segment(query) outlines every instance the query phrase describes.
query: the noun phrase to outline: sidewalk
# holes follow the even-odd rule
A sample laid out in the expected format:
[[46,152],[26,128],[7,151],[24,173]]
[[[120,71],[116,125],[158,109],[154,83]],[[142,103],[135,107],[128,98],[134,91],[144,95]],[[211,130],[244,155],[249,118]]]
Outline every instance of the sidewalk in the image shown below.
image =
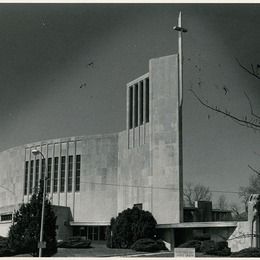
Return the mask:
[[[57,248],[58,252],[54,255],[51,257],[173,257],[173,252],[164,251],[152,253],[144,252],[139,252],[129,249],[127,249],[107,248],[105,242],[101,242],[93,241],[90,248],[83,249],[81,248],[75,249],[77,248],[71,249],[73,248]],[[32,257],[31,255],[27,254],[23,254],[19,255],[14,256],[16,257]]]
[[[174,257],[174,252],[172,251],[161,251],[152,253],[146,252],[139,252],[129,249],[127,249],[107,248],[105,242],[101,241],[95,241],[91,243],[91,247],[89,248],[81,249],[83,248],[57,248],[58,252],[51,257],[126,257],[133,258],[131,257],[139,258],[137,257],[152,258],[156,257],[163,258]],[[203,258],[207,257],[210,258],[215,257],[219,257],[221,256],[217,256],[207,255],[203,253],[196,253],[196,257]],[[15,257],[32,257],[31,255],[27,254],[23,254],[19,255],[15,255]]]
[[[125,249],[107,248],[105,243],[103,242],[92,242],[91,247],[92,248],[80,249],[62,248],[58,248],[58,252],[52,257],[112,257],[119,256],[123,257],[124,256],[137,255],[136,251],[129,249]],[[141,253],[137,253],[139,254],[141,254]]]

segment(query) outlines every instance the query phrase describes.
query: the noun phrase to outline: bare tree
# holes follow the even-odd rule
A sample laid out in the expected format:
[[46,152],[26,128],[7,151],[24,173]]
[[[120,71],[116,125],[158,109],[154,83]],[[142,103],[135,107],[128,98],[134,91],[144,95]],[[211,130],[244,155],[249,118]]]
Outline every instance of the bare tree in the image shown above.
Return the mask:
[[184,198],[184,204],[187,206],[194,206],[194,202],[203,200],[206,201],[210,201],[212,198],[212,194],[210,191],[209,187],[199,184],[195,185],[189,182],[185,184],[185,187],[183,192]]
[[244,221],[247,220],[247,213],[245,212],[241,212],[241,208],[240,210],[239,207],[236,203],[231,203],[229,206],[232,213],[231,212],[232,216],[232,219],[235,220],[239,221],[244,220]]
[[246,211],[247,209],[247,205],[250,194],[259,194],[260,192],[260,175],[251,175],[249,179],[249,184],[248,186],[240,187],[240,190],[239,195],[241,199],[244,204]]
[[[215,105],[209,104],[208,100],[204,97],[199,96],[193,89],[189,89],[198,102],[202,105],[208,109],[220,114],[231,119],[240,125],[256,130],[260,130],[260,116],[255,112],[251,101],[249,97],[245,91],[244,94],[248,102],[250,109],[250,115],[239,116],[231,112],[224,108],[220,108],[220,107]],[[244,204],[246,211],[247,209],[247,204],[250,194],[256,193],[260,193],[260,171],[248,164],[249,169],[258,176],[251,176],[249,180],[249,185],[246,187],[240,187],[239,195],[241,199]],[[260,80],[260,64],[250,64],[250,68],[240,63],[239,59],[236,59],[239,66],[248,74],[253,77],[257,80]]]
[[223,210],[227,210],[229,207],[227,199],[225,195],[223,194],[222,194],[218,197],[215,207],[216,205],[216,208]]
[[[249,104],[250,108],[250,116],[247,115],[241,116],[232,113],[226,109],[218,106],[217,105],[209,104],[208,100],[204,97],[202,98],[195,90],[191,88],[190,90],[193,95],[197,100],[202,105],[208,109],[214,111],[227,117],[239,124],[256,130],[260,130],[260,115],[256,114],[253,108],[252,102],[251,101],[247,93],[245,91],[244,94]],[[238,59],[237,60],[238,64],[244,71],[258,80],[260,80],[260,65],[258,64],[255,65],[251,64],[251,68],[248,68],[240,63]]]

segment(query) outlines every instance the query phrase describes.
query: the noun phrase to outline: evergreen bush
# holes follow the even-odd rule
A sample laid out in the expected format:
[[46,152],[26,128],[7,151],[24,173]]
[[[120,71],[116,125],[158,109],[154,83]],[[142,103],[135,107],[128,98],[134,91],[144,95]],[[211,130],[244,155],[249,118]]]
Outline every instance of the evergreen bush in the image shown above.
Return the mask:
[[152,239],[147,238],[141,239],[140,239],[135,242],[130,248],[136,251],[150,252],[154,252],[162,250],[167,250],[165,246],[165,245],[162,240],[157,240],[157,241]]
[[229,247],[228,248],[228,243],[225,241],[214,242],[213,240],[202,240],[204,241],[196,240],[190,240],[178,246],[180,248],[195,248],[195,252],[201,252],[209,255],[222,256],[229,256],[231,253],[231,251]]
[[[14,224],[10,228],[8,235],[8,246],[17,253],[29,253],[34,256],[38,256],[38,244],[40,236],[40,230],[41,216],[43,193],[41,188],[37,194],[33,194],[31,198],[29,203],[21,205],[19,209],[15,212],[14,217]],[[56,229],[56,217],[52,209],[50,201],[46,199],[45,202],[44,231],[44,237],[43,239],[46,243],[46,247],[43,251],[43,256],[50,256],[57,252]]]
[[64,241],[58,243],[58,248],[90,248],[91,242],[91,240],[87,239],[77,238],[73,238],[75,239],[71,239]]
[[133,209],[127,209],[122,212],[115,218],[111,218],[110,228],[107,229],[107,247],[124,248],[130,248],[133,243],[140,239],[145,238],[149,238],[153,239],[156,238],[156,221],[150,212],[142,210],[136,207],[131,208]]
[[260,257],[260,249],[258,248],[246,248],[244,249],[243,249],[237,252],[232,253],[231,256],[232,257]]
[[203,240],[201,244],[200,251],[202,252],[209,253],[207,252],[211,251],[215,250],[215,242],[212,240],[204,240],[204,242]]
[[201,246],[202,242],[198,240],[192,240],[188,241],[178,246],[178,248],[195,248],[195,252],[201,252]]

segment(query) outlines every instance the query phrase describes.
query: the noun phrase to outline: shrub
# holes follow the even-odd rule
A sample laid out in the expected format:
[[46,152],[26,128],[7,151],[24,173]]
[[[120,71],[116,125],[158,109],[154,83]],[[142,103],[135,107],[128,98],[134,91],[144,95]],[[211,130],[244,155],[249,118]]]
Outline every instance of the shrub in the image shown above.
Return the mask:
[[215,250],[215,242],[212,240],[204,240],[206,241],[202,241],[200,249],[201,252],[203,252],[207,253],[211,251]]
[[231,254],[231,250],[228,246],[228,243],[225,241],[223,241],[215,242],[211,240],[206,240],[208,241],[203,241],[201,247],[201,252],[203,252],[209,255],[222,256],[228,256]]
[[227,247],[225,248],[224,248],[220,250],[213,249],[206,252],[206,254],[210,255],[219,256],[230,256],[231,252],[231,249]]
[[217,250],[222,250],[226,248],[228,248],[228,242],[226,241],[218,241],[218,243],[217,241],[215,245],[216,249]]
[[8,247],[8,239],[4,237],[0,236],[0,257],[8,256],[12,256],[16,254],[16,252]]
[[[112,218],[111,221],[110,229],[107,230],[107,247],[124,248],[130,248],[133,243],[140,239],[145,238],[149,238],[154,239],[156,236],[156,221],[150,212],[142,210],[136,207],[132,207],[134,208],[125,210],[118,215],[116,219]],[[110,237],[112,232],[112,238]]]
[[12,256],[16,255],[16,252],[13,250],[9,248],[0,248],[0,257]]
[[163,241],[161,240],[156,240],[158,241],[151,239],[139,239],[131,246],[131,250],[132,249],[136,251],[150,252],[154,252],[162,250],[167,250]]
[[206,240],[210,240],[210,234],[208,233],[204,233],[206,234],[198,234],[193,237],[195,241],[196,240],[202,241]]
[[213,251],[208,253],[208,254],[218,256],[230,256],[231,254],[231,249],[229,248],[225,248],[221,250],[213,250]]
[[200,250],[202,242],[198,240],[192,240],[188,241],[178,246],[180,248],[195,248],[195,252],[201,252]]
[[70,239],[66,241],[59,242],[58,244],[58,248],[90,248],[91,242],[91,240],[86,240],[78,238],[74,239]]
[[260,257],[260,249],[258,248],[246,248],[244,249],[243,249],[237,252],[232,253],[231,256],[232,257]]
[[231,252],[230,248],[228,248],[228,243],[225,241],[216,242],[216,243],[212,240],[206,240],[202,241],[196,240],[191,240],[184,243],[177,247],[184,248],[195,248],[195,252],[202,252],[210,255],[223,256],[228,256],[232,253]]
[[159,250],[168,250],[165,245],[164,241],[161,239],[159,239],[156,241],[159,247]]

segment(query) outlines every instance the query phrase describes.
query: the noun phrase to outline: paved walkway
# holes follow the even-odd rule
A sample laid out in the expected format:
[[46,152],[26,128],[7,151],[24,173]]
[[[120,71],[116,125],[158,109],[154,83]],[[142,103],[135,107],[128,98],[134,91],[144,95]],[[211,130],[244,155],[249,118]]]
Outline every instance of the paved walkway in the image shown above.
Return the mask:
[[[107,248],[105,243],[103,242],[95,242],[97,241],[91,243],[91,248],[82,249],[80,248],[76,249],[66,248],[58,248],[58,252],[54,255],[51,257],[173,257],[173,252],[164,251],[153,253],[141,252],[137,252],[133,250],[129,249],[125,249]],[[19,255],[14,256],[16,257],[31,257],[31,255],[27,254],[23,254]]]
[[52,257],[112,257],[119,256],[123,257],[125,256],[136,255],[137,253],[136,251],[129,249],[123,249],[107,248],[104,242],[92,242],[91,247],[92,248],[80,249],[62,248],[58,248],[58,252]]

